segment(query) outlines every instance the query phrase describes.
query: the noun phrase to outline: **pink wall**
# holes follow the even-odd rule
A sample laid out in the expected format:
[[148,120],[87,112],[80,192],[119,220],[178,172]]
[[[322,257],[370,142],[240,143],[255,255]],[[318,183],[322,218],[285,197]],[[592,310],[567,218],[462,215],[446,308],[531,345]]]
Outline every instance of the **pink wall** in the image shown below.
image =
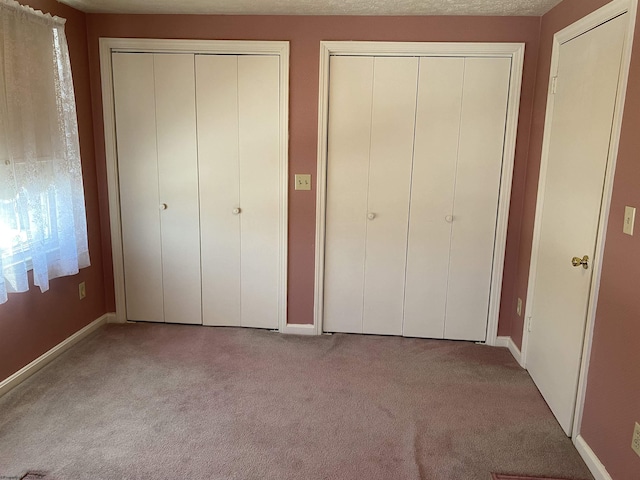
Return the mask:
[[[42,295],[36,287],[23,294],[10,294],[8,302],[0,306],[0,382],[89,323],[105,313],[105,298],[104,273],[102,267],[102,249],[93,136],[88,56],[86,40],[86,18],[84,14],[51,0],[29,0],[28,4],[34,8],[66,18],[66,33],[69,45],[77,103],[82,163],[88,224],[89,244],[92,266],[83,270],[76,276],[53,280],[49,291]],[[87,297],[81,302],[78,298],[78,283],[86,281]]]
[[137,37],[160,38],[290,40],[290,166],[288,316],[290,323],[313,323],[315,232],[315,192],[293,191],[293,174],[300,173],[316,173],[319,57],[319,41],[327,40],[526,42],[526,52],[520,122],[515,165],[512,203],[507,246],[502,304],[505,314],[501,318],[500,333],[507,334],[510,330],[510,313],[515,311],[514,288],[516,278],[520,222],[523,197],[538,45],[539,17],[357,17],[230,16],[121,15],[88,15],[88,26],[96,149],[100,193],[108,310],[114,310],[106,186],[101,94],[99,72],[98,37]]
[[[640,342],[640,296],[637,291],[640,274],[640,236],[630,237],[622,233],[624,205],[640,206],[640,163],[638,159],[640,146],[640,23],[636,29],[633,55],[608,229],[589,374],[586,402],[582,427],[582,435],[615,480],[637,480],[640,476],[640,458],[630,448],[634,423],[640,420],[640,370],[638,366],[637,353]],[[525,186],[523,217],[518,266],[516,293],[525,298],[527,286],[544,124],[553,34],[607,3],[607,0],[565,0],[542,18],[540,46],[527,175]],[[511,326],[511,335],[519,346],[522,338],[522,321],[516,317]]]

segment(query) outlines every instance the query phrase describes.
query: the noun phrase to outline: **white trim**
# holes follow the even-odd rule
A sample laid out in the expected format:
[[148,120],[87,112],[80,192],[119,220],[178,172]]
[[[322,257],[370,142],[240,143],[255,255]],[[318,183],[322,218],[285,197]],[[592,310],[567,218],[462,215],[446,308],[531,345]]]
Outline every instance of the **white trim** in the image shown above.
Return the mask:
[[102,316],[72,335],[27,365],[0,383],[0,397],[8,392],[44,367],[71,347],[108,322],[112,314],[107,313]]
[[613,480],[611,476],[593,451],[581,435],[578,435],[573,442],[578,452],[596,480]]
[[[460,56],[468,57],[483,56],[513,58],[514,54],[520,52],[524,53],[524,43],[472,43],[444,42],[392,42],[358,41],[321,41],[321,66],[324,57],[331,55],[343,55],[352,56],[356,55],[371,56]],[[323,75],[319,79],[324,82]]]
[[[540,231],[550,144],[551,129],[548,128],[552,121],[555,97],[551,91],[552,78],[557,75],[559,64],[559,49],[562,44],[624,13],[629,13],[629,24],[624,47],[610,143],[609,155],[605,177],[599,227],[596,242],[596,252],[593,264],[593,278],[590,291],[579,381],[573,422],[572,437],[577,438],[580,432],[587,384],[587,380],[599,290],[610,207],[627,89],[638,0],[615,0],[555,34],[554,37],[545,121],[545,126],[539,178],[535,220],[528,283],[526,308],[524,318],[530,321],[535,290],[535,282],[541,232]],[[522,364],[526,367],[528,350],[529,332],[525,320],[522,347]]]
[[503,336],[497,336],[495,346],[498,347],[508,348],[510,352],[519,365],[524,367],[522,363],[521,353],[519,349],[511,337]]
[[302,335],[306,336],[311,335],[316,335],[315,325],[311,324],[287,324],[283,330],[281,330],[281,333],[297,335]]
[[319,115],[318,120],[319,137],[318,142],[317,183],[315,283],[314,310],[314,321],[317,336],[322,334],[324,279],[325,231],[326,207],[326,186],[328,115],[329,59],[331,55],[366,55],[421,56],[500,57],[511,58],[511,77],[505,136],[504,155],[501,181],[488,318],[486,344],[496,345],[499,309],[501,294],[509,210],[517,133],[525,45],[521,43],[440,43],[418,42],[321,42],[320,51]]
[[289,41],[232,41],[112,38],[100,38],[100,56],[106,160],[111,233],[117,322],[126,323],[126,312],[123,255],[120,210],[120,198],[118,184],[116,140],[111,56],[113,52],[147,52],[258,55],[277,55],[280,59],[280,204],[279,219],[280,223],[279,294],[278,308],[279,330],[283,333],[287,328],[287,269],[288,247],[288,164]]

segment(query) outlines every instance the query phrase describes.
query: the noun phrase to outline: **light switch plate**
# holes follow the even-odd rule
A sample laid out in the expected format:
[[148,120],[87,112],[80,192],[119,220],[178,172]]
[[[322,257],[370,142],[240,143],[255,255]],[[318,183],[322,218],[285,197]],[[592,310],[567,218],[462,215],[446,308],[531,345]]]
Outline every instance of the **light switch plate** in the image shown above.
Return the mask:
[[623,232],[628,235],[633,236],[635,219],[636,211],[635,207],[626,206],[625,209],[624,223],[623,228]]
[[311,175],[309,174],[296,174],[295,177],[295,190],[311,190]]

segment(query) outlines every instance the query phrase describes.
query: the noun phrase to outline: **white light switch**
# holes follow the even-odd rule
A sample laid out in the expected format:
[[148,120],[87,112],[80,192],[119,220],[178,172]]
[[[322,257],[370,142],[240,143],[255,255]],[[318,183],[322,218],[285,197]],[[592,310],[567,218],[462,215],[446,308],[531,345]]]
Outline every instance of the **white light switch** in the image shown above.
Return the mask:
[[311,175],[309,174],[296,174],[295,177],[295,190],[311,190]]
[[625,212],[623,230],[625,234],[633,236],[634,227],[636,211],[636,207],[625,206]]

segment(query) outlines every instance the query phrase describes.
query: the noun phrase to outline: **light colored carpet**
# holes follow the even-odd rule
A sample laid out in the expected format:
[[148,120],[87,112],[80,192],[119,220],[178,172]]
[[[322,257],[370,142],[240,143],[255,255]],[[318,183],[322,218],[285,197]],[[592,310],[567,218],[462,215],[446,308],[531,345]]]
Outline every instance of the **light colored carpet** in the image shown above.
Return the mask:
[[142,479],[343,480],[491,480],[491,472],[585,479],[592,479],[581,459],[552,416],[528,375],[517,365],[507,350],[466,343],[385,337],[339,335],[316,337],[294,337],[263,331],[223,328],[137,324],[105,326],[0,399],[0,476],[22,476],[28,471],[48,472],[55,480]]

